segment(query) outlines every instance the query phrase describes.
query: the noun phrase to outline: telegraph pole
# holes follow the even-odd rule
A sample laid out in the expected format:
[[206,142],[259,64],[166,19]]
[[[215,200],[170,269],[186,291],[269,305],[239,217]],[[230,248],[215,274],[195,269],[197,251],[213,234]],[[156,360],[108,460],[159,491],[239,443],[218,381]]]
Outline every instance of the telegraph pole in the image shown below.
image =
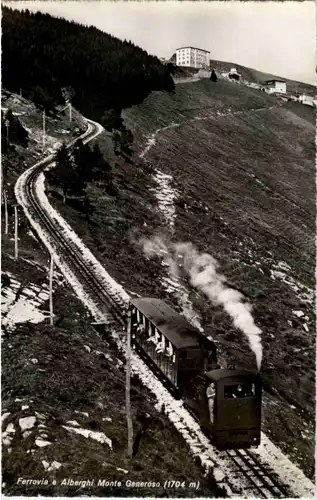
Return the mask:
[[50,325],[53,326],[53,280],[54,262],[54,258],[52,254],[51,255],[50,269],[49,280],[49,298],[50,318]]
[[46,132],[45,127],[45,121],[46,117],[45,114],[45,110],[44,108],[43,115],[43,147],[45,147],[45,136]]
[[7,195],[5,190],[3,187],[3,194],[5,210],[5,235],[8,235],[8,212],[7,199]]
[[1,187],[0,185],[1,189],[1,206],[2,204],[2,200],[4,195],[4,191],[3,182],[4,182],[3,175],[3,166],[1,161],[0,164],[0,177]]
[[18,256],[18,212],[17,208],[18,208],[16,204],[14,205],[15,223],[15,251],[14,258],[17,262]]
[[5,123],[6,129],[6,137],[7,147],[7,151],[9,148],[9,129],[10,123],[8,119],[6,119],[4,123]]
[[129,310],[128,315],[128,321],[126,343],[126,414],[128,433],[128,451],[127,453],[129,458],[132,458],[133,452],[133,426],[131,412],[130,388],[131,378],[131,328],[132,324],[131,317],[131,310]]
[[72,117],[72,106],[70,101],[69,104],[69,117],[70,123],[71,125]]

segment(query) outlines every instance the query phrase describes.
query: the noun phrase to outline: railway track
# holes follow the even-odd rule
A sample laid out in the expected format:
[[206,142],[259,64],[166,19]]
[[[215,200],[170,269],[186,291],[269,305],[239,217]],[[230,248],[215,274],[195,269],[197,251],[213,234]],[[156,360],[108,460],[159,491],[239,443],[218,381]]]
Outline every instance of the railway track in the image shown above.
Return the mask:
[[[58,221],[52,218],[42,205],[36,190],[36,184],[41,173],[54,161],[54,154],[30,169],[18,179],[16,186],[16,193],[18,201],[23,207],[31,223],[38,232],[38,223],[43,231],[50,235],[50,242],[62,261],[71,269],[89,297],[101,312],[105,319],[105,323],[114,324],[121,328],[125,326],[125,315],[122,308],[106,289],[102,280],[92,265],[87,264],[87,260],[76,243],[67,239],[63,229]],[[294,496],[285,485],[281,484],[276,474],[267,470],[263,464],[248,450],[231,450],[223,452],[233,465],[233,475],[244,478],[244,483],[248,482],[248,486],[243,489],[248,491],[248,496],[255,496],[265,498],[282,498]],[[96,136],[96,125],[88,122],[88,129],[81,139],[87,142]],[[47,246],[45,238],[40,233],[39,236]],[[24,192],[24,199],[17,193]],[[75,140],[69,146],[73,145]],[[26,201],[28,206],[26,210]]]
[[252,452],[252,450],[227,450],[225,453],[233,463],[235,468],[232,473],[237,475],[237,477],[242,474],[247,479],[250,484],[251,485],[243,490],[250,492],[250,496],[258,496],[262,498],[288,498],[294,496],[288,487],[282,484],[276,473],[267,469]]

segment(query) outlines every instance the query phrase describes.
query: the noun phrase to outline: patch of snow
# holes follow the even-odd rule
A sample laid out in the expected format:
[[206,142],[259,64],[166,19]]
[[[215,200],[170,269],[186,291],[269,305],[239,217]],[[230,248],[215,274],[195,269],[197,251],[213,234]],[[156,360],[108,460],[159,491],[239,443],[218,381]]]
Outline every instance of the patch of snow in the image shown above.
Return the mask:
[[6,419],[10,416],[10,413],[8,412],[6,412],[2,414],[1,419],[1,424],[3,424]]
[[129,471],[125,469],[119,468],[121,467],[116,467],[116,470],[119,471],[124,472],[122,473],[128,474]]
[[178,197],[178,193],[176,189],[171,186],[173,179],[172,175],[165,174],[156,168],[154,176],[154,179],[158,187],[150,189],[153,191],[158,202],[158,208],[164,218],[167,225],[173,230],[176,213],[174,201]]
[[27,438],[28,436],[32,434],[32,431],[28,430],[27,430],[23,432],[23,438]]
[[103,420],[101,421],[107,421],[112,422],[112,418],[110,417],[105,417],[101,419]]
[[35,424],[36,420],[36,417],[34,416],[30,416],[28,417],[20,418],[19,420],[19,424],[22,431],[32,428]]
[[27,234],[35,240],[38,241],[37,237],[35,236],[33,231],[29,230],[28,229]]
[[104,433],[96,431],[93,431],[86,429],[74,427],[63,426],[63,429],[64,428],[70,432],[74,432],[83,436],[86,438],[94,439],[102,444],[107,444],[112,450],[112,442]]
[[38,413],[40,412],[35,411],[35,415],[36,415],[38,419],[42,421],[46,419],[46,416],[42,413]]
[[101,352],[101,351],[96,350],[95,353],[96,355],[101,356],[101,355],[105,357],[104,358],[109,360],[110,361],[114,360],[113,359],[109,354]]
[[86,351],[90,353],[91,352],[91,348],[89,346],[85,345],[84,344],[84,349],[85,347]]
[[[9,331],[14,330],[15,324],[25,322],[38,323],[44,320],[46,317],[43,312],[38,310],[38,309],[44,301],[48,299],[49,295],[43,292],[42,291],[41,298],[34,290],[35,285],[33,283],[31,288],[29,287],[22,290],[23,292],[16,302],[16,293],[14,289],[20,289],[21,285],[16,279],[13,279],[11,273],[6,273],[10,278],[10,286],[2,290],[1,306],[2,310],[2,324],[6,326]],[[36,297],[36,300],[29,300],[31,296]]]
[[292,313],[298,317],[301,317],[305,315],[305,313],[303,311],[299,310],[300,311],[295,310],[291,311],[294,312]]
[[22,405],[21,408],[22,411],[27,410],[25,409],[29,409],[29,405]]
[[10,446],[11,442],[16,431],[14,427],[13,423],[9,423],[6,429],[2,434],[2,441],[3,445]]
[[71,420],[73,421],[67,421],[67,425],[68,424],[72,426],[78,426],[79,428],[79,423],[75,420]]
[[87,417],[88,419],[89,415],[87,412],[86,412],[75,410],[75,413],[81,414]]
[[52,444],[51,443],[51,442],[40,439],[42,438],[38,438],[35,440],[35,444],[39,447],[45,447]]
[[61,463],[54,460],[51,464],[48,462],[44,460],[42,460],[42,462],[44,469],[48,472],[55,471],[53,470],[58,470],[62,465]]
[[153,145],[154,146],[156,143],[156,138],[158,134],[166,130],[180,126],[180,124],[178,123],[172,122],[171,124],[158,129],[147,137],[146,142],[145,148],[143,150],[139,155],[139,156],[142,160],[147,154]]
[[312,303],[314,298],[314,291],[308,287],[304,285],[294,278],[288,274],[283,270],[285,266],[279,267],[281,266],[273,265],[273,269],[270,269],[271,278],[274,280],[279,279],[289,286],[295,293],[300,300],[304,302]]

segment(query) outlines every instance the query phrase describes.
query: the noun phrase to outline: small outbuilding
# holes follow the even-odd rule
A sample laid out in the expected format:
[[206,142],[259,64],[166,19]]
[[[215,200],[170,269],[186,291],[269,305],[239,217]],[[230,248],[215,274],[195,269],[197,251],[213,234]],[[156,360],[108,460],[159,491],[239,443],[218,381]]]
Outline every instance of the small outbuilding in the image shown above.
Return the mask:
[[286,94],[287,89],[286,82],[283,80],[274,79],[272,80],[267,80],[265,83],[265,88],[266,92],[270,94],[273,93],[279,93]]

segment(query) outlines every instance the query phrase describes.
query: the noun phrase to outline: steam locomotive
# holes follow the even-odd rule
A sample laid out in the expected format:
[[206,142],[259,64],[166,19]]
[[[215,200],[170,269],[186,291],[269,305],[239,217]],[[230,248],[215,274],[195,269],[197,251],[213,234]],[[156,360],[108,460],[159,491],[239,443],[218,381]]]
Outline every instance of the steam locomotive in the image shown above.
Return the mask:
[[187,408],[196,419],[211,441],[219,450],[245,448],[260,445],[261,410],[261,380],[259,374],[247,370],[223,369],[217,364],[217,346],[162,300],[155,298],[138,298],[131,300],[128,315],[128,328],[130,329],[132,346],[164,384],[177,397],[183,399]]

